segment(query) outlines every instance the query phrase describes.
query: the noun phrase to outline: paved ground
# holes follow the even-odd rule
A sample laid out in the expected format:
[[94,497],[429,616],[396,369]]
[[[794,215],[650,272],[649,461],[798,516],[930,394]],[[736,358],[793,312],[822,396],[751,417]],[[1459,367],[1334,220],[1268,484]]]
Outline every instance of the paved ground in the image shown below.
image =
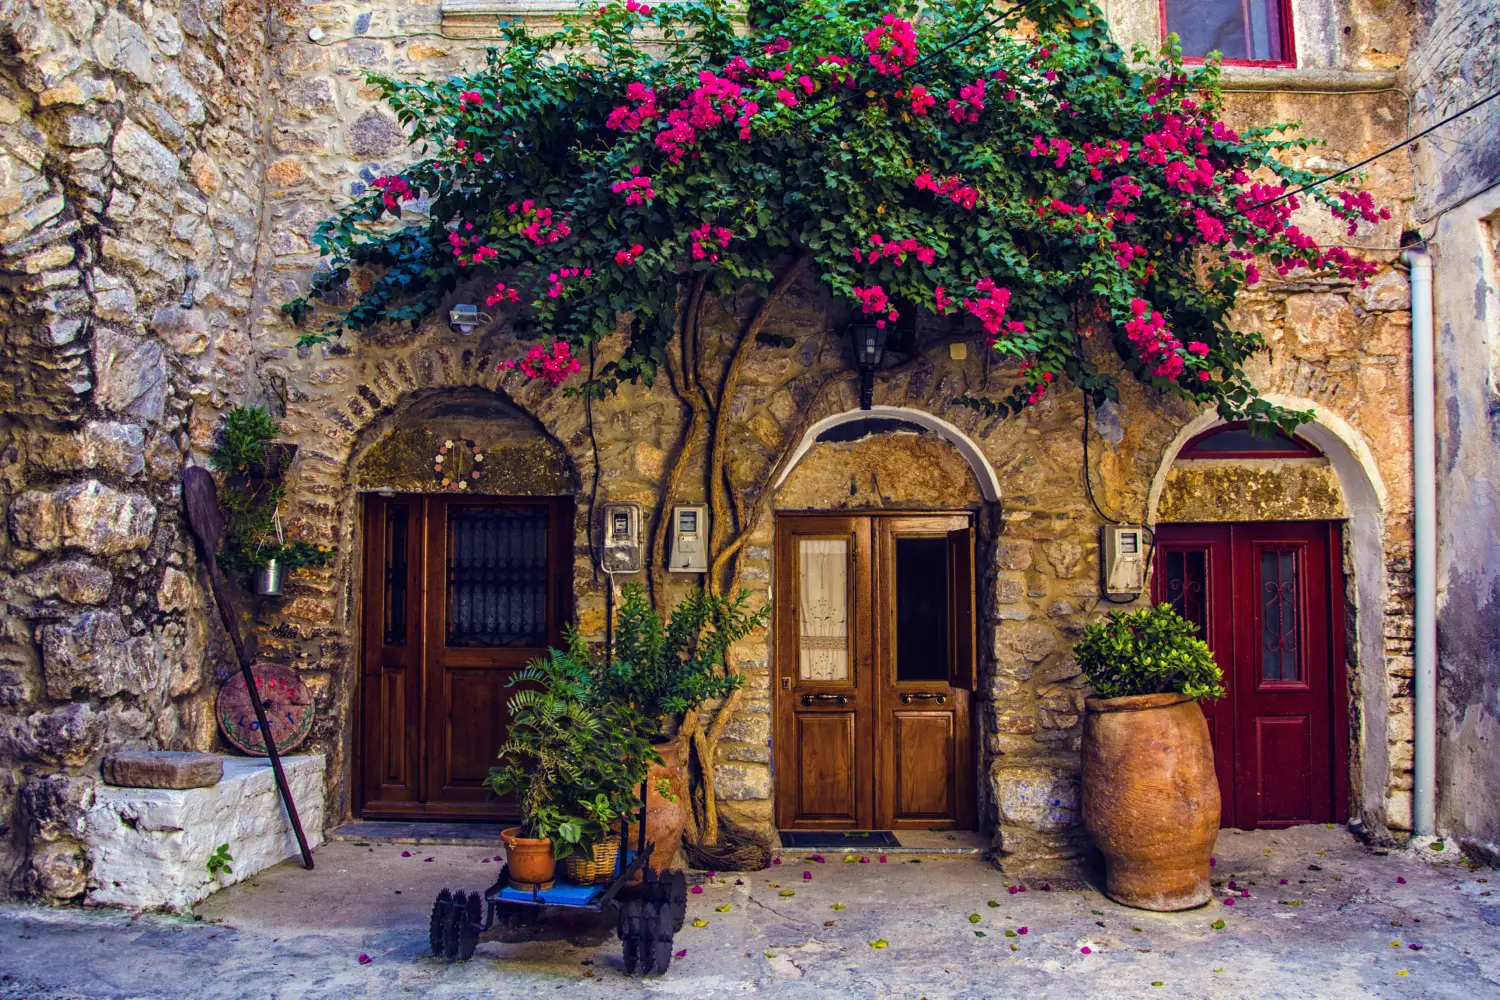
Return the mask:
[[1224,833],[1218,847],[1216,901],[1199,911],[1168,915],[1129,910],[1090,890],[1007,889],[1015,881],[972,857],[849,863],[830,853],[822,865],[792,854],[767,872],[713,879],[690,898],[689,921],[676,942],[687,951],[661,979],[625,978],[609,929],[577,927],[546,939],[508,943],[487,937],[471,963],[449,966],[424,953],[425,917],[440,886],[483,888],[496,870],[475,847],[406,848],[332,843],[319,850],[314,873],[286,863],[201,905],[198,919],[0,906],[0,998],[38,1000],[69,998],[359,998],[684,997],[698,1000],[758,993],[790,1000],[1104,997],[1500,998],[1500,872],[1469,869],[1449,852],[1371,852],[1340,830],[1309,827],[1280,832]]

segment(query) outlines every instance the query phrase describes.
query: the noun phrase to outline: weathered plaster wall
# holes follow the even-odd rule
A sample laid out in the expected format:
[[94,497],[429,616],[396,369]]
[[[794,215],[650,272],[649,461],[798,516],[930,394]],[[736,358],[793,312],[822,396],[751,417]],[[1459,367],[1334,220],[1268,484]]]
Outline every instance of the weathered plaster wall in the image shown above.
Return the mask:
[[[80,895],[91,877],[83,809],[92,798],[101,754],[125,746],[213,749],[212,681],[226,659],[220,628],[207,614],[192,544],[179,513],[180,467],[221,406],[255,393],[250,362],[249,318],[261,202],[257,105],[263,78],[263,4],[182,0],[112,2],[5,0],[0,3],[0,246],[0,502],[8,515],[0,555],[0,890],[13,889],[61,900]],[[190,283],[196,308],[174,308]],[[206,414],[190,441],[192,412]]]
[[[1438,448],[1438,681],[1437,832],[1458,838],[1470,850],[1494,860],[1500,857],[1500,650],[1500,492],[1500,280],[1496,264],[1500,240],[1500,102],[1492,102],[1438,130],[1415,145],[1416,215],[1433,258]],[[1500,16],[1487,0],[1432,0],[1420,4],[1406,86],[1413,95],[1413,129],[1429,126],[1500,88]]]

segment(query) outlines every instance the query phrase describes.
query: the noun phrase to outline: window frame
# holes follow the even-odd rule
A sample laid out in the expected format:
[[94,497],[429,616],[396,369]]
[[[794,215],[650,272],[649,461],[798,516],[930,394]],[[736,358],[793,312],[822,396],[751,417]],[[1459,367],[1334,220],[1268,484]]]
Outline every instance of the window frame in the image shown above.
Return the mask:
[[[1280,12],[1281,18],[1283,50],[1286,56],[1281,60],[1267,60],[1222,58],[1222,66],[1233,66],[1294,69],[1298,66],[1297,57],[1295,23],[1293,17],[1292,0],[1265,0],[1269,4],[1274,4]],[[1159,18],[1159,37],[1163,42],[1171,31],[1167,17],[1167,0],[1158,0]],[[1202,65],[1206,60],[1202,57],[1184,56],[1184,64]]]

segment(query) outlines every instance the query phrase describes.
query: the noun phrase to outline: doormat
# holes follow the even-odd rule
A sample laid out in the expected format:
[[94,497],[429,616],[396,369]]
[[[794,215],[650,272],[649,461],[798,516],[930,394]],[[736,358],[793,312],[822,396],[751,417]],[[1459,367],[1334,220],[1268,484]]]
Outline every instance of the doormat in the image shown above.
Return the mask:
[[830,830],[826,831],[779,831],[780,840],[785,848],[796,849],[852,849],[857,847],[880,848],[898,848],[902,846],[890,831],[848,831]]

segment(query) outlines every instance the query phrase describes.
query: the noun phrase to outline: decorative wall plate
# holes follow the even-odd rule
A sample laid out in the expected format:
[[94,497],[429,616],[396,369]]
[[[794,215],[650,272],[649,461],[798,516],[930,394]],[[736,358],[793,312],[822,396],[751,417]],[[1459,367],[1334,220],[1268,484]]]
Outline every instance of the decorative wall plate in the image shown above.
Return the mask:
[[485,456],[472,439],[447,439],[433,458],[434,477],[443,489],[455,491],[469,491],[481,478]]
[[[261,662],[251,667],[263,703],[269,727],[274,736],[278,752],[287,753],[302,743],[310,733],[314,716],[314,705],[311,693],[296,671],[284,665]],[[216,711],[220,728],[229,744],[252,756],[267,756],[267,751],[242,673],[237,671],[220,686]]]

